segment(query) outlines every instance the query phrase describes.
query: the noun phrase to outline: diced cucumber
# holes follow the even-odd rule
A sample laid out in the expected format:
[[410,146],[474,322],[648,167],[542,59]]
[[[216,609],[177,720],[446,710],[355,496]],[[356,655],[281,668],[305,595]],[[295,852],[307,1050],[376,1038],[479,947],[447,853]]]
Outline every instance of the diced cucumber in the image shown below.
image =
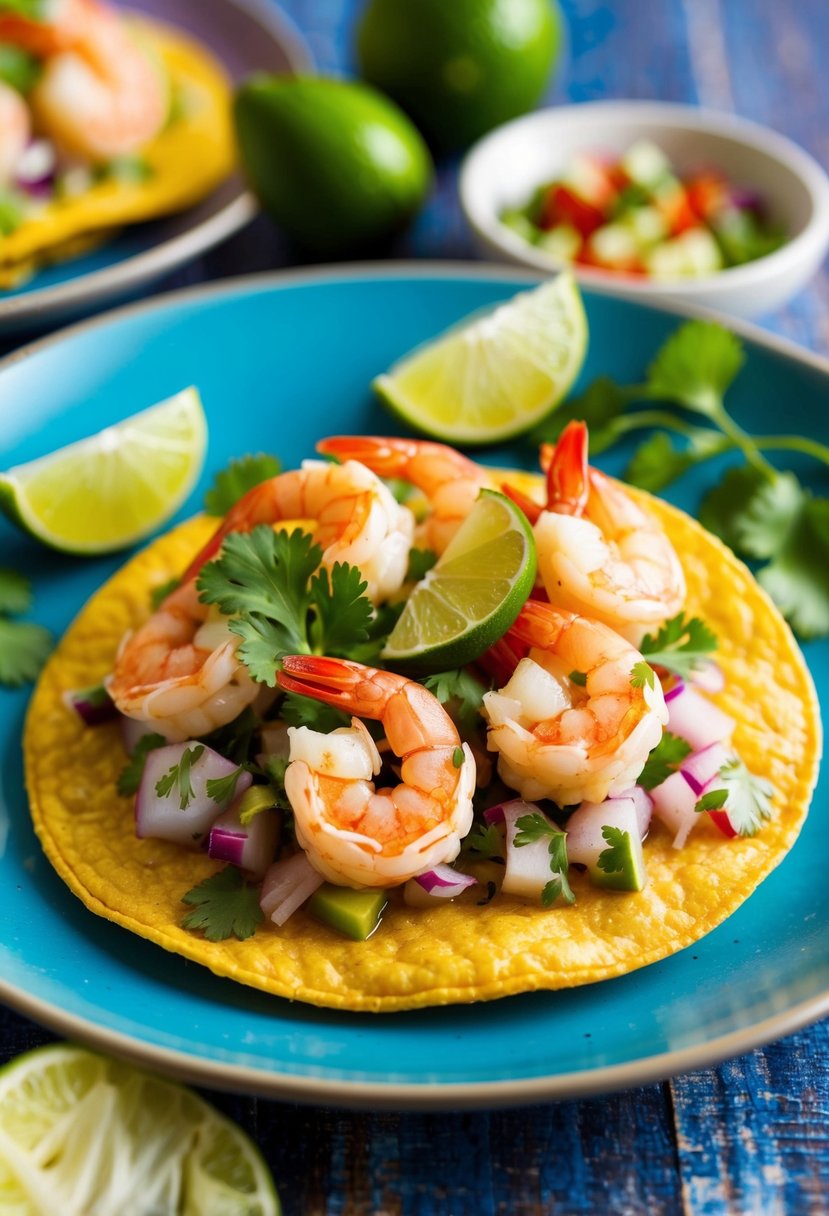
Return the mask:
[[559,224],[539,235],[536,242],[537,246],[556,261],[568,263],[573,261],[577,255],[581,246],[581,235],[574,227],[568,224]]
[[314,916],[346,936],[358,941],[366,940],[378,925],[381,914],[387,902],[387,892],[383,889],[356,889],[339,887],[325,882],[310,898],[307,908]]
[[663,242],[647,252],[644,258],[646,268],[653,277],[661,279],[680,277],[703,277],[723,269],[723,257],[717,242],[708,229],[700,227],[688,230],[672,240]]
[[597,262],[610,267],[625,266],[637,261],[640,257],[640,248],[631,231],[621,222],[615,222],[597,229],[589,238],[588,249]]
[[575,153],[568,163],[562,182],[570,191],[586,202],[602,210],[608,200],[609,189],[607,173],[604,166],[593,157],[584,153]]
[[621,167],[631,181],[649,190],[656,189],[666,177],[672,176],[671,166],[667,158],[658,146],[647,140],[640,140],[632,145],[621,160]]
[[617,222],[624,225],[632,234],[638,246],[641,251],[665,239],[668,234],[668,226],[663,215],[656,207],[648,206],[638,206],[627,211]]

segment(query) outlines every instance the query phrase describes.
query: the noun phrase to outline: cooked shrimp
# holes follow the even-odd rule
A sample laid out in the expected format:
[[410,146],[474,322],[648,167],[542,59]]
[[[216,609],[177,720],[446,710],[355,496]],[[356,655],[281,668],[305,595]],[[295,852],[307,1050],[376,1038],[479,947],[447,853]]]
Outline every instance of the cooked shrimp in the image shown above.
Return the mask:
[[368,584],[367,595],[376,603],[398,591],[405,578],[414,530],[414,518],[408,509],[400,505],[382,481],[366,467],[354,461],[339,465],[326,462],[305,461],[300,469],[283,473],[252,488],[231,509],[215,534],[193,561],[185,574],[185,579],[194,577],[204,563],[217,554],[226,536],[233,532],[248,532],[261,523],[275,524],[286,520],[307,519],[316,521],[313,538],[323,547],[322,565],[329,568],[337,561],[357,566]]
[[123,640],[106,687],[121,714],[145,722],[173,742],[201,736],[237,717],[261,692],[235,653],[240,639],[229,630],[223,620],[210,619],[208,607],[199,602],[193,579],[170,594],[145,624]]
[[542,463],[547,470],[548,507],[537,514],[534,525],[540,577],[551,603],[605,623],[637,646],[644,636],[681,610],[686,598],[685,578],[674,548],[658,521],[636,502],[621,485],[587,464],[587,429],[583,423],[569,423],[555,447],[542,447]]
[[[278,681],[283,689],[315,698],[355,714],[351,726],[323,735],[306,727],[290,728],[290,761],[285,776],[285,787],[294,812],[297,840],[314,866],[331,882],[356,887],[396,886],[440,863],[453,861],[472,822],[472,800],[476,774],[474,757],[440,703],[424,686],[404,677],[345,660],[308,656],[286,656]],[[380,771],[380,755],[360,717],[381,721],[390,748],[402,759],[400,785],[376,790],[373,779]]]
[[31,122],[28,107],[19,92],[0,81],[0,185],[7,185],[13,177],[15,169],[29,141],[31,133]]
[[668,715],[659,681],[636,688],[631,682],[632,667],[642,658],[632,645],[607,626],[539,601],[528,601],[505,637],[530,647],[529,656],[521,660],[511,680],[499,691],[485,694],[482,705],[489,724],[488,746],[499,753],[498,771],[503,781],[526,799],[549,798],[563,806],[585,801],[599,802],[634,785],[649,754],[660,740]]
[[439,443],[392,437],[337,436],[322,440],[317,445],[318,451],[347,459],[357,460],[382,477],[393,477],[403,479],[422,491],[429,500],[431,511],[421,531],[424,543],[438,553],[442,553],[469,512],[482,487],[497,485],[489,472],[451,447]]
[[102,0],[49,0],[41,21],[10,14],[0,17],[0,41],[17,44],[43,59],[43,70],[29,97],[38,126],[63,152],[96,162],[135,152],[159,133],[167,118],[170,94],[162,69],[133,37],[120,15]]

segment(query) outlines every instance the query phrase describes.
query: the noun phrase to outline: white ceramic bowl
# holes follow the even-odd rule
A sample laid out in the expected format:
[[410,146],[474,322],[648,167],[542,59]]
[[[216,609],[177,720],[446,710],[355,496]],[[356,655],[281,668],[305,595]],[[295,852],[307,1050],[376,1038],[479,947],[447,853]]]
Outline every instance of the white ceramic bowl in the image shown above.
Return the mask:
[[611,289],[639,299],[689,301],[742,316],[755,316],[777,308],[804,286],[818,269],[829,247],[829,178],[815,160],[793,142],[769,129],[733,115],[674,104],[636,101],[608,101],[541,110],[501,126],[473,146],[465,158],[460,177],[460,200],[483,255],[545,272],[560,268],[558,263],[498,221],[503,209],[524,205],[538,185],[558,177],[575,151],[623,153],[638,139],[651,140],[661,148],[681,175],[701,166],[720,167],[733,184],[760,192],[772,221],[779,223],[788,235],[786,243],[775,252],[750,263],[696,279],[633,279],[590,267],[574,268],[582,283],[594,290]]

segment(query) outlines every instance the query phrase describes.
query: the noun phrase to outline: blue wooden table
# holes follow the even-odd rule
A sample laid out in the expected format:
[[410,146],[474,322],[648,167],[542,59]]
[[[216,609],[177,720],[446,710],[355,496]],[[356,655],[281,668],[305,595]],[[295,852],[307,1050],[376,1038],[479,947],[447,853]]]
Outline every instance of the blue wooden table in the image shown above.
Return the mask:
[[[429,1115],[359,1114],[218,1094],[208,1095],[255,1136],[275,1173],[287,1216],[538,1216],[542,1213],[627,1216],[829,1214],[829,1022],[712,1069],[632,1091],[575,1102],[503,1112]],[[733,111],[783,130],[829,167],[829,77],[824,69],[829,40],[829,2],[822,0],[561,0],[569,25],[568,60],[550,92],[550,101],[629,97],[677,100]],[[396,251],[399,255],[462,258],[473,254],[455,197],[456,164],[441,165],[437,185],[420,219]],[[323,71],[352,71],[352,31],[360,0],[283,0]],[[284,264],[290,259],[285,244],[267,222],[260,220],[234,240],[180,273],[164,288]],[[822,353],[829,353],[829,273],[825,271],[783,312],[764,319],[768,326]],[[0,1061],[51,1038],[49,1033],[0,1008]]]

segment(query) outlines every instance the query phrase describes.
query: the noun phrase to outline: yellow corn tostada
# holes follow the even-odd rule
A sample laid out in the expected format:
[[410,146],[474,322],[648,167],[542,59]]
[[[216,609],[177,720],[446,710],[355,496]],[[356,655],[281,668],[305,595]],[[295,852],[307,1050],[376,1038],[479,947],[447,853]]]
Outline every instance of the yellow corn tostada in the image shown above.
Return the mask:
[[0,235],[0,289],[10,289],[27,280],[41,265],[80,255],[104,241],[121,227],[183,210],[204,198],[233,172],[235,157],[231,117],[231,83],[226,71],[210,51],[188,35],[161,22],[131,15],[125,22],[136,41],[151,54],[165,76],[174,107],[162,129],[140,149],[140,173],[94,173],[80,188],[55,196],[29,214],[8,235]]
[[755,836],[727,840],[704,815],[682,850],[673,849],[671,833],[655,821],[646,842],[648,884],[639,892],[609,892],[590,885],[585,875],[573,873],[574,905],[548,908],[501,894],[480,907],[475,893],[439,907],[409,908],[393,895],[377,931],[365,941],[350,941],[300,908],[281,929],[266,921],[248,940],[207,941],[181,927],[183,893],[220,868],[209,857],[160,840],[135,838],[132,804],[114,791],[124,758],[116,725],[87,729],[63,702],[64,692],[101,680],[110,670],[122,635],[147,619],[150,591],[179,573],[215,530],[215,521],[200,517],[183,524],[131,560],[83,609],[44,671],[33,698],[25,730],[26,778],[35,828],[50,861],[66,883],[91,911],[221,975],[280,997],[343,1010],[385,1012],[497,998],[533,990],[566,988],[619,976],[682,950],[724,921],[786,856],[804,821],[817,774],[821,745],[819,707],[810,674],[787,624],[748,570],[723,544],[682,511],[632,490],[658,516],[681,559],[688,586],[687,611],[704,619],[719,636],[718,661],[727,679],[717,705],[736,720],[734,745],[748,767],[775,785],[774,815]]

